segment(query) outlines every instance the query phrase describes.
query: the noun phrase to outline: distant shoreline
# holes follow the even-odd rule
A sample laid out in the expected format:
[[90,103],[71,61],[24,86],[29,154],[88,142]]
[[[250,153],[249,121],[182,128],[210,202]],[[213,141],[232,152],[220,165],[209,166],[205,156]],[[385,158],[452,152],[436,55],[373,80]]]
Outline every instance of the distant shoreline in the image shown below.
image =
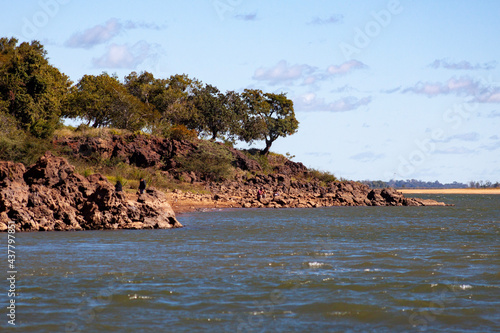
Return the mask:
[[396,190],[404,194],[500,194],[500,188],[483,189],[473,188],[465,188],[447,189],[398,189]]

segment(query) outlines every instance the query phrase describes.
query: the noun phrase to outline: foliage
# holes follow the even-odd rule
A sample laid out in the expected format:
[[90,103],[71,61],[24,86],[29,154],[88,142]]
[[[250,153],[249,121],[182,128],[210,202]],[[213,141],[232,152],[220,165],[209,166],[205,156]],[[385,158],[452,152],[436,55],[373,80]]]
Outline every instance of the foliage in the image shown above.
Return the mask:
[[104,73],[98,76],[86,75],[77,83],[75,91],[70,95],[69,104],[72,110],[66,115],[74,118],[78,117],[87,121],[87,125],[91,125],[95,128],[107,126],[133,131],[141,129],[145,124],[145,119],[148,109],[138,98],[129,93],[125,87],[120,83],[116,77]]
[[268,93],[264,93],[260,90],[252,90],[246,89],[242,95],[244,102],[247,107],[247,112],[241,120],[243,130],[239,138],[247,142],[251,142],[255,140],[265,140],[266,146],[262,151],[264,155],[268,154],[272,144],[276,140],[280,137],[284,137],[293,134],[297,131],[299,123],[295,116],[292,101],[286,97],[284,93],[278,94]]
[[193,98],[195,108],[196,108],[199,114],[198,121],[198,129],[210,135],[212,140],[219,138],[223,138],[231,133],[236,114],[233,111],[231,97],[233,93],[222,94],[217,87],[210,85],[205,85],[205,86],[197,90]]
[[178,161],[181,165],[182,171],[190,172],[194,172],[202,177],[206,180],[215,181],[226,179],[230,176],[232,169],[232,163],[234,158],[224,145],[222,145],[213,142],[203,141],[193,153],[185,157],[179,157]]
[[327,184],[333,182],[338,182],[339,180],[335,175],[327,171],[321,171],[314,169],[308,169],[308,177],[319,180],[319,181],[324,183]]
[[249,158],[256,161],[261,167],[264,173],[268,173],[272,172],[273,168],[273,166],[269,163],[269,159],[268,155],[263,155],[260,150],[254,149],[250,149],[248,150],[243,150],[242,152]]
[[33,164],[47,151],[51,150],[51,143],[47,140],[34,137],[30,135],[26,135],[19,138],[11,138],[0,136],[0,160],[9,160],[18,163],[22,163],[26,166],[29,166]]
[[196,139],[198,135],[197,134],[196,130],[192,130],[188,129],[185,125],[176,125],[171,128],[170,133],[170,138],[176,140],[180,141],[183,140],[192,140]]
[[14,38],[0,38],[0,61],[0,111],[5,111],[14,116],[20,128],[28,131],[37,138],[46,138],[50,136],[58,125],[66,107],[66,98],[71,86],[71,82],[67,76],[63,74],[56,68],[49,64],[44,47],[37,41],[17,45],[18,40]]
[[193,104],[192,99],[195,91],[199,88],[201,84],[198,80],[189,78],[186,74],[181,75],[172,75],[169,79],[163,80],[158,80],[157,87],[150,98],[150,102],[153,106],[155,111],[155,116],[151,125],[154,131],[162,131],[162,127],[174,125],[184,125],[190,129],[196,129],[198,122],[198,113]]
[[[71,137],[78,136],[108,138],[113,135],[122,135],[127,140],[132,140],[138,135],[159,135],[179,140],[196,140],[199,133],[212,139],[222,139],[225,143],[202,142],[193,154],[179,159],[183,171],[193,171],[207,180],[227,179],[233,170],[232,163],[234,158],[227,148],[234,145],[236,138],[250,143],[257,140],[264,140],[267,146],[261,151],[256,150],[249,154],[268,172],[272,171],[274,164],[281,163],[280,157],[268,152],[272,144],[277,139],[294,133],[299,128],[293,109],[293,103],[283,94],[265,93],[259,90],[246,90],[241,94],[231,91],[223,93],[215,86],[201,82],[184,74],[177,74],[165,79],[156,78],[150,72],[132,73],[125,77],[123,83],[114,75],[103,73],[99,75],[84,75],[74,86],[68,77],[50,64],[43,46],[37,41],[19,44],[15,38],[0,38],[0,158],[30,165],[48,150],[54,149],[51,142],[51,137]],[[83,174],[102,172],[135,186],[140,176],[163,186],[166,181],[163,176],[149,171],[124,165],[118,159],[102,159],[99,155],[86,161],[72,159]],[[61,118],[79,119],[85,122],[76,128],[61,125]],[[70,148],[59,148],[59,154],[66,154],[71,161]],[[123,175],[113,173],[124,171]],[[167,183],[176,182],[170,179]]]

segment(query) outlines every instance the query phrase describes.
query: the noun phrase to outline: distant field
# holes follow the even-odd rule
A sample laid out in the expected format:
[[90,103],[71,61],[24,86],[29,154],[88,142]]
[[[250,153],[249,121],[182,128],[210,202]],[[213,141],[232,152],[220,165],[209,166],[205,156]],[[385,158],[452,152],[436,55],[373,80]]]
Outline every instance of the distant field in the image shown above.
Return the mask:
[[463,188],[462,188],[458,189],[398,189],[400,192],[408,194],[500,194],[500,188],[488,189]]

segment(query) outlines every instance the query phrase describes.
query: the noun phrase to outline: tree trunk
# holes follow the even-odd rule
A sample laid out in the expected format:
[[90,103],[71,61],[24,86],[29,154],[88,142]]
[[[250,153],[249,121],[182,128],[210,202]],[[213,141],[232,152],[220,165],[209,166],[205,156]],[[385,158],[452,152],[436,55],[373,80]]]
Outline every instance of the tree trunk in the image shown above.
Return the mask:
[[261,155],[267,155],[269,153],[272,143],[272,141],[266,139],[266,147],[261,151]]

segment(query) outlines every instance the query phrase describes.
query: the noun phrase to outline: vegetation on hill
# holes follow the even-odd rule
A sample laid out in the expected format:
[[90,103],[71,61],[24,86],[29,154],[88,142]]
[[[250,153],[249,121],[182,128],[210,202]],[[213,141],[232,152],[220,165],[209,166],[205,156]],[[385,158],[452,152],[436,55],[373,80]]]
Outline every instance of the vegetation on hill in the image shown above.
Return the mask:
[[[259,165],[259,172],[269,174],[285,165],[287,158],[270,152],[273,143],[278,139],[296,133],[299,123],[295,116],[293,102],[283,93],[267,93],[257,89],[246,89],[242,92],[230,91],[222,92],[216,87],[202,82],[185,74],[178,74],[165,78],[157,78],[150,72],[131,73],[124,78],[123,82],[115,75],[104,73],[97,75],[84,75],[76,84],[50,63],[43,45],[37,41],[19,44],[15,38],[0,38],[0,160],[10,160],[31,166],[47,150],[69,158],[84,175],[99,171],[112,180],[120,180],[134,189],[139,178],[147,178],[149,182],[161,188],[174,186],[202,191],[201,187],[183,180],[191,173],[206,181],[217,181],[236,176],[235,157],[230,147],[238,140],[249,143],[261,140],[266,145],[260,150],[250,150],[242,153]],[[196,148],[187,155],[174,156],[170,163],[178,164],[173,173],[174,182],[158,169],[150,170],[115,159],[106,159],[99,156],[89,159],[81,159],[54,143],[53,136],[61,137],[102,136],[119,135],[131,139],[137,136],[149,136],[162,139],[193,142]],[[399,181],[383,182],[364,181],[372,187],[465,187],[465,184],[454,184],[424,183],[412,180],[404,182]],[[316,170],[308,170],[306,177],[326,183],[338,181],[334,175]],[[63,126],[63,119],[78,119],[83,123],[78,129]],[[483,187],[498,186],[489,182],[471,182],[471,187]],[[226,145],[216,144],[217,139],[222,140]]]
[[86,176],[96,173],[104,174],[112,183],[119,180],[127,191],[137,191],[139,178],[144,178],[150,186],[166,190],[179,189],[192,192],[207,193],[206,185],[210,183],[236,180],[243,182],[258,175],[264,176],[279,173],[289,174],[294,180],[314,181],[324,185],[338,181],[333,174],[308,169],[300,163],[292,162],[285,156],[271,152],[263,156],[258,149],[236,150],[230,145],[194,137],[191,132],[180,129],[177,139],[170,138],[166,139],[141,132],[131,132],[126,130],[107,128],[95,128],[81,125],[77,128],[67,127],[56,130],[52,141],[51,150],[57,155],[66,157],[76,168],[77,172]]
[[274,140],[296,133],[299,124],[295,116],[293,102],[284,94],[266,93],[257,89],[246,89],[241,93],[233,91],[220,92],[217,87],[202,82],[185,74],[173,75],[166,79],[154,77],[152,73],[145,72],[139,73],[133,72],[126,76],[123,83],[116,76],[105,73],[98,75],[84,75],[74,86],[67,76],[49,63],[43,45],[36,41],[19,44],[15,38],[0,38],[0,114],[4,117],[8,114],[15,119],[16,127],[25,131],[37,138],[49,138],[60,125],[64,118],[76,118],[95,128],[110,127],[132,131],[141,130],[157,136],[169,137],[176,126],[183,126],[189,130],[197,131],[201,137],[231,141],[240,140],[250,143],[261,140],[266,144],[262,151],[263,155],[268,153]]
[[[0,159],[32,164],[47,150],[70,157],[83,174],[100,171],[112,178],[132,181],[143,176],[161,187],[165,177],[156,171],[145,171],[118,161],[104,160],[97,155],[95,159],[79,160],[53,143],[53,136],[122,135],[140,135],[164,139],[196,141],[197,148],[191,155],[175,157],[183,173],[195,172],[208,180],[219,180],[230,176],[233,171],[228,148],[214,142],[218,139],[232,146],[237,140],[246,142],[263,141],[266,145],[256,154],[248,154],[266,166],[272,144],[279,138],[296,133],[299,124],[295,116],[293,102],[284,94],[267,93],[257,89],[247,89],[240,93],[235,91],[222,92],[216,87],[202,82],[185,74],[178,74],[165,78],[157,78],[150,72],[130,73],[122,81],[115,75],[104,73],[97,75],[84,75],[76,84],[50,63],[43,45],[37,41],[20,43],[14,38],[0,38]],[[63,126],[64,119],[77,119],[83,123],[78,129]]]

